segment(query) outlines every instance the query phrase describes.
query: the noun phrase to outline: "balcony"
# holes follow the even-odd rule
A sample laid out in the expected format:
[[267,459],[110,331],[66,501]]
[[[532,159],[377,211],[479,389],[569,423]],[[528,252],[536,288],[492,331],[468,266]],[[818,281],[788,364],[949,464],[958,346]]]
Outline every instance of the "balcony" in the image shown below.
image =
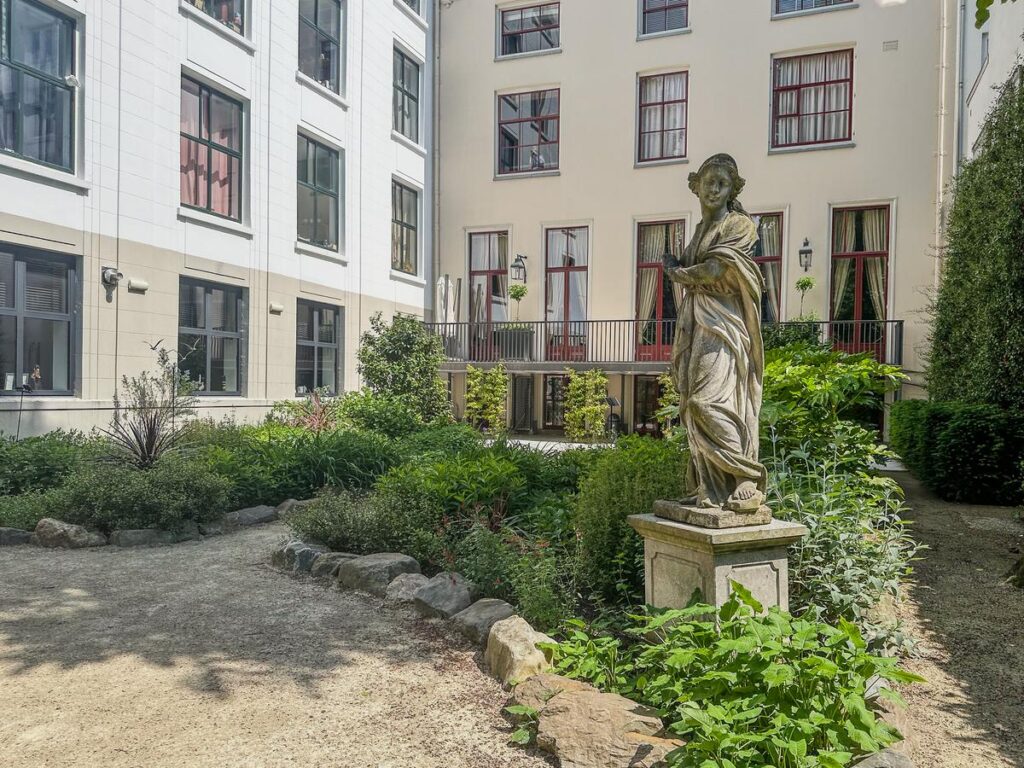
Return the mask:
[[[427,323],[428,330],[442,338],[446,360],[444,371],[461,371],[468,364],[487,366],[502,363],[511,371],[524,372],[560,371],[567,368],[582,369],[598,366],[615,373],[647,373],[664,371],[670,359],[676,324],[675,319],[661,321],[615,320],[509,322],[481,323]],[[834,348],[853,353],[867,352],[886,363],[901,365],[903,358],[903,320],[888,321],[815,321],[774,324],[767,332],[833,344]]]

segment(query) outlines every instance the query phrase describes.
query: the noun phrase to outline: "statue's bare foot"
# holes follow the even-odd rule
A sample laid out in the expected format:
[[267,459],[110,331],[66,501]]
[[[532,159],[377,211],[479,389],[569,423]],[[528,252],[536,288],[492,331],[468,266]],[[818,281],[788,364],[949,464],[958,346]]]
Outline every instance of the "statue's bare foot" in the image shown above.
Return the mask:
[[746,501],[753,498],[759,492],[755,484],[751,481],[745,481],[739,484],[731,496],[731,500],[736,501]]
[[738,512],[755,512],[762,505],[764,498],[763,493],[759,490],[754,482],[750,481],[744,481],[738,485],[726,504],[726,508]]
[[685,506],[697,506],[698,500],[697,495],[689,495],[678,500],[678,504]]

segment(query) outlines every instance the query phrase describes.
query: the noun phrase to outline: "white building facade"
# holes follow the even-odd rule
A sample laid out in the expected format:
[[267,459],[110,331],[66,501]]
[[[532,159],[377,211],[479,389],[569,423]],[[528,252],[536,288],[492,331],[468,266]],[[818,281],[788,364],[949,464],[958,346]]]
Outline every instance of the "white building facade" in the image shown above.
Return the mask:
[[[438,15],[440,176],[439,273],[453,281],[459,301],[439,333],[445,334],[456,401],[466,365],[505,364],[512,374],[512,427],[525,430],[559,429],[564,368],[600,367],[610,374],[609,392],[624,431],[656,431],[657,374],[667,369],[675,321],[675,297],[659,271],[665,250],[678,254],[700,218],[699,202],[687,187],[687,176],[713,153],[730,152],[748,182],[740,200],[759,223],[762,241],[757,255],[767,286],[762,312],[766,321],[784,321],[814,313],[838,347],[871,353],[902,366],[912,378],[902,396],[922,396],[928,295],[937,283],[943,207],[955,162],[957,3],[953,0],[657,0],[491,2],[459,0],[442,4]],[[516,305],[507,294],[524,266],[527,296]],[[813,277],[814,287],[802,295],[795,283]]]
[[433,141],[431,3],[418,0],[117,0],[0,0],[0,430],[26,435],[61,427],[83,428],[106,422],[119,378],[156,368],[156,348],[179,350],[182,366],[200,383],[202,412],[256,419],[274,401],[324,387],[335,392],[359,386],[354,351],[372,313],[423,315],[432,283]]

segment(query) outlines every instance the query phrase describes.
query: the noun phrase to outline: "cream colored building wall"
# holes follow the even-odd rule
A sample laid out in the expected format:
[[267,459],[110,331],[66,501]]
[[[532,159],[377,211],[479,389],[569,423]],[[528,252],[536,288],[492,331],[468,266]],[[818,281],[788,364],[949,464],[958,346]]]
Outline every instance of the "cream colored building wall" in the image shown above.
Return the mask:
[[[235,35],[182,0],[162,2],[110,2],[106,0],[38,0],[76,19],[77,78],[76,171],[66,174],[0,153],[0,242],[77,256],[81,286],[79,383],[74,397],[0,397],[0,431],[15,433],[20,410],[23,435],[62,426],[87,427],[107,422],[116,381],[154,367],[156,341],[172,348],[177,344],[179,279],[182,275],[248,289],[247,384],[243,398],[202,398],[203,410],[256,419],[273,400],[295,396],[296,299],[301,298],[339,306],[344,314],[343,384],[350,390],[359,387],[355,352],[372,313],[424,315],[432,282],[432,73],[431,2],[424,3],[424,17],[399,0],[345,0],[344,71],[341,96],[329,94],[298,75],[298,0],[247,0],[245,36]],[[240,100],[244,106],[243,216],[239,224],[186,210],[180,206],[179,135],[180,83],[184,73]],[[296,239],[296,135],[301,132],[338,150],[342,156],[341,250],[334,257],[301,246]],[[394,178],[421,191],[419,275],[405,276],[391,271],[391,185]],[[395,137],[392,131],[392,50],[397,46],[421,63],[421,146]],[[102,266],[117,267],[126,279],[110,292],[99,281]],[[146,292],[128,290],[132,277],[149,283]],[[280,313],[269,311],[272,303],[284,305]]]
[[[941,190],[952,169],[957,4],[953,0],[867,1],[773,21],[771,0],[690,0],[690,32],[637,41],[637,3],[632,0],[563,0],[561,4],[561,52],[495,61],[495,5],[481,0],[457,0],[440,10],[440,272],[467,279],[467,233],[475,229],[509,229],[511,254],[527,255],[529,296],[522,302],[522,320],[544,319],[544,227],[583,223],[591,227],[588,310],[590,319],[629,319],[635,316],[635,235],[637,221],[683,217],[690,235],[700,215],[696,200],[687,188],[687,174],[714,152],[730,152],[748,181],[741,201],[749,212],[784,211],[783,315],[792,318],[799,311],[794,282],[806,273],[797,265],[797,250],[807,237],[815,253],[810,274],[817,283],[804,308],[828,317],[830,210],[835,206],[883,203],[893,205],[888,317],[907,321],[905,365],[918,380],[927,324],[922,312],[936,277],[936,244]],[[851,48],[855,51],[852,147],[773,152],[769,148],[772,56]],[[559,87],[561,91],[560,169],[557,175],[495,179],[495,94]],[[686,69],[689,73],[688,161],[653,167],[635,168],[637,75]],[[468,318],[465,289],[461,318]]]

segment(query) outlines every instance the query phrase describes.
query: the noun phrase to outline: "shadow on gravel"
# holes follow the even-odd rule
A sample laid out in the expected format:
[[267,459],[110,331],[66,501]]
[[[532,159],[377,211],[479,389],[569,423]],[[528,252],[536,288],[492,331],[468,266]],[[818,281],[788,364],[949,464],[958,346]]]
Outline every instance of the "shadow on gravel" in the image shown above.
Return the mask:
[[326,585],[276,572],[268,566],[271,548],[284,537],[284,528],[271,526],[172,547],[128,550],[109,547],[94,550],[60,551],[21,547],[0,553],[0,663],[15,677],[43,664],[68,669],[129,655],[157,667],[183,666],[182,684],[196,691],[227,698],[235,686],[261,678],[287,678],[312,697],[317,697],[318,680],[351,663],[355,655],[370,654],[395,666],[428,660],[444,666],[451,652],[434,633],[418,631],[404,615],[384,610],[372,597],[340,592]]
[[931,660],[960,682],[962,692],[934,690],[927,692],[930,704],[958,716],[985,736],[977,739],[963,733],[952,733],[947,736],[959,745],[982,741],[999,751],[1012,765],[1024,766],[1024,731],[1020,727],[1024,709],[1024,591],[1005,584],[1004,575],[1021,555],[1011,550],[1024,548],[1024,525],[1014,519],[1015,509],[947,503],[933,496],[906,472],[893,475],[906,490],[913,536],[930,548],[915,565],[913,597],[928,634],[927,643],[946,652]]

